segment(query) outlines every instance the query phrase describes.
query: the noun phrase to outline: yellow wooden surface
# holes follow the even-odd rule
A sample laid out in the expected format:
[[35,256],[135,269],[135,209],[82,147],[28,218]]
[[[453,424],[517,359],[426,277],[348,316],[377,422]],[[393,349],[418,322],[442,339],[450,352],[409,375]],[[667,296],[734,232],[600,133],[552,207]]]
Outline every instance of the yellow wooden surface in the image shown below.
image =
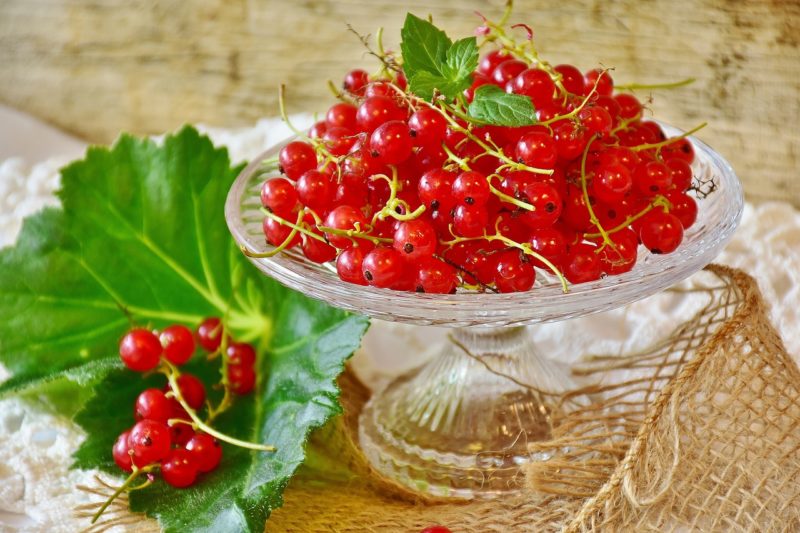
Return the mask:
[[[277,112],[276,94],[279,83],[288,83],[290,111],[323,111],[332,100],[324,84],[329,78],[339,81],[348,68],[373,65],[345,24],[367,34],[385,25],[388,45],[396,47],[405,11],[428,14],[452,36],[468,33],[477,25],[476,9],[498,18],[503,2],[466,0],[396,1],[342,0],[334,2],[255,0],[1,0],[0,5],[0,101],[32,113],[92,141],[111,141],[121,129],[144,133],[161,132],[191,121],[224,126],[244,125]],[[613,74],[617,82],[659,82],[695,76],[697,83],[681,90],[656,92],[651,107],[655,115],[686,129],[706,120],[711,125],[699,135],[731,160],[752,200],[787,199],[800,206],[800,188],[796,171],[800,137],[800,1],[760,0],[530,0],[517,2],[514,19],[532,24],[540,51],[553,62],[572,62],[584,69],[600,65],[617,68]]]

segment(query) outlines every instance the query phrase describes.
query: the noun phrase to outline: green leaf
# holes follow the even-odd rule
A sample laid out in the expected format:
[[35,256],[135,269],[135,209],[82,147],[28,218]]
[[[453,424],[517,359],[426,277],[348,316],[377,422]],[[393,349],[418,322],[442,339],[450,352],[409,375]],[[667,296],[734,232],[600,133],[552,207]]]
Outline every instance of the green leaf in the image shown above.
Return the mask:
[[[62,170],[61,209],[48,209],[26,220],[17,245],[0,251],[0,359],[16,376],[0,387],[0,395],[15,394],[42,399],[59,412],[72,414],[79,404],[85,407],[76,417],[89,436],[76,455],[76,466],[111,468],[110,446],[122,428],[132,425],[133,398],[149,383],[137,375],[120,369],[117,354],[119,339],[131,322],[158,328],[175,322],[195,325],[208,315],[223,315],[235,338],[257,342],[260,380],[255,394],[238,400],[233,410],[220,419],[220,429],[240,438],[278,445],[276,454],[260,454],[229,448],[222,467],[189,492],[158,485],[131,498],[134,508],[157,517],[168,530],[262,531],[269,512],[281,503],[281,492],[303,459],[306,435],[339,410],[336,378],[358,343],[369,321],[306,298],[262,275],[244,258],[229,233],[224,218],[224,199],[240,168],[232,168],[226,150],[217,148],[190,127],[165,138],[162,145],[125,135],[111,148],[90,148],[85,159]],[[203,365],[210,379],[219,369]]]
[[[452,99],[465,88],[463,82],[449,80],[441,76],[424,71],[416,74],[409,82],[413,92],[422,99],[430,100],[433,98],[434,90],[438,90],[442,94]],[[465,87],[470,87],[468,82]]]
[[430,22],[408,13],[401,31],[401,49],[404,71],[409,80],[419,72],[424,71],[434,74],[441,73],[441,66],[445,61],[452,42],[443,31],[437,28]]
[[477,41],[475,37],[470,37],[456,41],[447,51],[444,71],[448,79],[458,81],[460,84],[459,92],[468,88],[472,82],[472,74],[478,65],[478,52]]
[[530,98],[526,96],[507,93],[495,85],[486,84],[477,88],[473,102],[469,105],[468,112],[469,116],[480,121],[493,125],[517,127],[535,124],[537,121],[534,108]]

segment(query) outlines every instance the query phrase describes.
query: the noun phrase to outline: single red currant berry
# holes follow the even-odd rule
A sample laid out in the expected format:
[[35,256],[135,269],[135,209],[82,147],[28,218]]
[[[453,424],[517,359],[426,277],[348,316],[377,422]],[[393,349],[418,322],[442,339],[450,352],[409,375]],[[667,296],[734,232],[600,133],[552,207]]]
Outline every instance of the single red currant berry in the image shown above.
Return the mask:
[[119,435],[113,446],[112,451],[113,458],[115,462],[123,471],[130,472],[132,471],[132,459],[129,452],[130,448],[128,442],[130,431],[125,431]]
[[[336,258],[337,252],[335,248],[326,243],[305,234],[302,239],[301,248],[306,258],[317,263],[325,263]],[[315,234],[322,235],[318,231],[312,230]]]
[[499,50],[495,50],[488,53],[482,57],[479,63],[478,70],[479,73],[485,76],[491,76],[496,67],[501,63],[512,58],[510,54],[507,50],[501,49]]
[[232,392],[239,395],[244,395],[249,393],[254,389],[256,381],[256,373],[252,366],[238,365],[230,365],[228,368],[228,381]]
[[395,90],[391,86],[388,82],[382,81],[373,81],[366,86],[364,94],[365,98],[368,99],[377,96],[390,97],[396,94]]
[[576,158],[581,155],[588,141],[586,134],[586,130],[577,126],[572,121],[568,121],[559,124],[554,127],[554,140],[559,157],[565,160],[571,160]]
[[351,104],[343,102],[339,102],[330,107],[326,115],[326,123],[329,129],[333,127],[341,127],[353,130],[357,128],[356,116],[357,108]]
[[226,354],[230,365],[254,366],[256,359],[256,352],[252,345],[246,343],[232,342],[227,346]]
[[339,255],[336,263],[337,273],[341,280],[359,285],[367,285],[367,282],[363,275],[362,268],[363,261],[366,254],[366,250],[362,246],[348,248],[342,251]]
[[184,488],[192,485],[196,480],[198,470],[192,454],[184,449],[178,448],[171,451],[161,464],[161,474],[165,482],[174,487],[179,488]]
[[693,225],[697,219],[698,209],[696,201],[691,197],[679,191],[672,191],[665,196],[672,205],[670,212],[679,219],[684,229],[687,229]]
[[685,191],[690,188],[692,181],[692,169],[689,163],[684,160],[678,158],[674,158],[666,161],[665,163],[669,169],[672,180],[672,183],[677,190],[681,191]]
[[313,147],[309,144],[301,141],[292,141],[282,148],[279,153],[279,164],[282,172],[291,179],[296,180],[305,172],[317,167],[317,157]]
[[414,282],[416,292],[446,294],[454,292],[458,284],[458,279],[456,269],[441,260],[431,257],[421,259],[417,265],[417,269]]
[[601,274],[601,263],[595,246],[587,243],[579,243],[570,247],[563,265],[562,273],[569,282],[574,283],[580,283],[598,280]]
[[[343,205],[335,208],[328,214],[325,220],[325,226],[339,230],[346,231],[352,230],[359,232],[364,232],[369,222],[361,211],[353,207],[347,205]],[[348,236],[332,233],[326,233],[325,236],[330,244],[339,249],[346,249],[351,247],[355,244]],[[358,239],[359,247],[364,243],[370,242],[362,239]]]
[[[170,434],[173,445],[178,446],[185,446],[188,441],[195,435],[195,431],[190,425],[178,423],[170,427]],[[172,418],[180,418],[183,420],[189,420],[188,414],[181,417],[177,417],[173,416]]]
[[172,409],[170,399],[167,398],[163,391],[154,388],[150,388],[141,392],[137,398],[135,405],[135,416],[136,420],[148,419],[163,423],[166,423],[170,417]]
[[404,122],[399,120],[394,120],[383,123],[371,134],[369,144],[372,156],[376,158],[381,162],[388,165],[396,165],[405,161],[411,155],[413,147],[408,125]]
[[602,271],[610,275],[617,275],[631,270],[635,264],[637,259],[638,244],[638,238],[635,232],[629,228],[625,228],[610,235],[611,239],[614,244],[613,248],[609,245],[605,245],[602,249],[599,255]]
[[590,134],[595,134],[602,138],[610,132],[612,125],[612,118],[608,111],[604,108],[599,106],[590,105],[581,110],[578,115],[582,125]]
[[527,96],[531,99],[536,108],[542,107],[551,104],[555,91],[555,85],[549,74],[544,70],[537,68],[528,68],[516,76],[512,81],[512,89],[514,93]]
[[665,164],[655,161],[648,161],[640,163],[635,169],[632,176],[634,185],[641,194],[648,197],[666,192],[672,185],[672,177],[669,169]]
[[674,159],[680,159],[690,164],[694,161],[694,150],[690,141],[685,138],[680,138],[666,145],[661,148],[661,156],[665,162]]
[[596,94],[603,96],[611,96],[612,94],[614,85],[613,80],[608,72],[598,68],[587,72],[584,77],[584,95],[588,95],[594,86],[596,85]]
[[308,135],[311,138],[321,138],[327,130],[327,125],[325,121],[316,121],[309,130]]
[[140,468],[162,460],[169,454],[171,445],[170,431],[166,424],[146,419],[138,422],[134,425],[130,432],[128,443],[129,447],[133,450],[133,464]]
[[606,165],[602,165],[598,168],[592,181],[592,194],[601,202],[612,204],[620,201],[629,193],[633,186],[633,180],[627,168],[620,164],[610,164]]
[[222,456],[222,448],[216,439],[204,433],[196,433],[185,445],[186,450],[191,454],[199,472],[209,472],[215,469],[220,463]]
[[444,526],[439,525],[430,526],[424,529],[419,533],[452,533],[451,530]]
[[426,172],[421,176],[417,186],[417,190],[419,199],[427,208],[433,211],[440,210],[445,211],[449,211],[455,203],[452,199],[452,186],[456,177],[455,173],[439,168],[435,168]]
[[264,182],[261,191],[261,201],[263,206],[273,212],[281,216],[291,213],[295,207],[298,201],[298,196],[294,186],[286,178],[273,178]]
[[368,253],[364,259],[362,265],[362,272],[364,277],[369,285],[382,288],[391,288],[398,284],[404,276],[406,267],[405,260],[402,254],[393,248],[379,247]]
[[639,236],[643,245],[654,254],[667,254],[672,252],[679,246],[683,239],[683,227],[680,220],[674,215],[657,209],[650,212],[642,218],[642,222],[640,226]]
[[502,87],[513,78],[514,78],[529,67],[524,61],[513,59],[508,59],[496,66],[491,75],[492,79],[498,86]]
[[369,76],[366,71],[359,69],[355,69],[349,72],[348,72],[344,79],[343,86],[344,90],[354,95],[359,96],[364,95],[365,89],[369,81]]
[[174,364],[181,365],[190,360],[195,350],[195,344],[193,335],[190,329],[182,325],[172,325],[163,330],[160,335],[160,341],[164,349],[164,355],[167,360]]
[[465,237],[478,237],[484,234],[484,230],[488,223],[488,211],[485,205],[472,205],[460,204],[455,210],[453,217],[453,224],[455,233],[460,236]]
[[632,150],[623,146],[615,146],[608,148],[601,153],[598,162],[599,166],[614,164],[620,164],[624,166],[631,172],[640,162],[639,156]]
[[135,328],[130,331],[122,338],[119,351],[121,359],[125,366],[131,370],[141,372],[152,370],[158,365],[163,349],[161,343],[155,334],[145,329],[139,328]]
[[316,211],[325,210],[331,207],[336,190],[334,181],[328,176],[315,169],[305,172],[298,180],[296,186],[298,199],[305,205]]
[[562,199],[555,187],[546,182],[540,181],[523,183],[519,191],[521,199],[532,206],[533,210],[525,210],[521,217],[522,221],[529,227],[533,229],[537,229],[553,225],[561,215],[563,207]]
[[531,289],[535,281],[535,273],[533,265],[525,259],[522,253],[518,250],[510,250],[501,253],[497,261],[494,281],[496,286],[499,291],[504,293],[513,292],[522,292]]
[[447,129],[447,122],[440,112],[428,107],[422,107],[412,114],[408,121],[408,126],[415,146],[425,147],[428,146],[439,146],[444,140]]
[[549,169],[554,168],[558,155],[554,139],[546,133],[542,132],[533,132],[524,135],[520,138],[515,147],[515,153],[517,160],[528,166],[536,168]]
[[624,119],[632,119],[641,115],[642,109],[642,105],[635,96],[627,93],[621,93],[614,96],[613,98],[619,106],[620,110],[620,117]]
[[191,374],[185,373],[177,377],[177,382],[181,395],[185,401],[191,408],[196,410],[201,408],[204,404],[206,396],[205,386],[203,384],[197,377]]
[[[563,232],[556,228],[551,226],[534,230],[531,234],[529,241],[532,250],[547,259],[558,267],[562,262],[566,255],[567,251],[567,240]],[[535,258],[531,258],[534,265],[543,268],[548,268],[545,263]]]
[[[341,127],[329,127],[322,137],[322,141],[324,142],[327,149],[333,156],[344,156],[351,150],[357,141],[357,137],[352,129]],[[302,173],[294,178],[298,180]],[[310,169],[305,170],[307,171],[317,167],[316,165]]]
[[206,351],[213,352],[217,350],[221,343],[223,332],[223,327],[219,318],[215,317],[206,318],[197,328],[197,335],[199,343]]
[[[386,122],[394,120],[403,120],[406,116],[406,112],[398,106],[394,99],[387,95],[381,96],[379,95],[366,98],[361,104],[357,111],[357,116],[358,130],[370,133]],[[387,90],[394,92],[391,88]]]
[[561,83],[568,93],[575,95],[582,95],[584,87],[584,77],[580,70],[575,67],[575,66],[567,64],[561,64],[554,67],[555,72],[561,75]]
[[476,205],[481,206],[486,204],[491,194],[487,178],[479,172],[473,171],[466,171],[460,173],[454,181],[452,187],[452,195],[456,201],[468,205]]
[[438,243],[436,231],[430,223],[420,218],[402,222],[398,224],[393,236],[393,246],[396,250],[404,255],[406,259],[413,260],[431,256],[436,251],[436,247]]
[[[267,242],[274,246],[280,246],[289,239],[293,229],[280,221],[269,217],[265,217],[262,224],[262,228]],[[295,232],[294,238],[293,236],[285,246],[285,249],[290,249],[301,243],[301,237],[299,232]]]

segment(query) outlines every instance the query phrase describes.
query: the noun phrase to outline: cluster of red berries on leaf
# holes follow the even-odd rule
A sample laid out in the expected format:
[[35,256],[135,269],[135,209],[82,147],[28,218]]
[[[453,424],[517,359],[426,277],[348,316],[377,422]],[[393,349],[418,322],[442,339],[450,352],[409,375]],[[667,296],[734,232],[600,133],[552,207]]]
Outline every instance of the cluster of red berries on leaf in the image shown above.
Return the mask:
[[[360,69],[347,73],[341,97],[311,129],[305,140],[294,140],[279,150],[278,163],[283,176],[268,178],[261,190],[266,241],[281,251],[298,246],[308,260],[319,263],[334,262],[340,279],[355,284],[426,293],[454,293],[458,287],[504,292],[529,291],[540,274],[556,275],[564,284],[587,282],[629,271],[636,263],[640,244],[653,254],[667,254],[678,248],[697,215],[697,203],[691,195],[694,149],[685,135],[668,139],[657,122],[645,120],[643,104],[629,92],[614,92],[614,82],[608,70],[594,69],[584,73],[569,64],[554,66],[532,60],[508,44],[481,57],[469,88],[454,100],[437,97],[430,102],[413,94],[400,70],[387,70],[373,78]],[[480,87],[490,85],[529,99],[535,111],[535,124],[513,127],[471,119],[468,108]]]
[[[112,452],[115,463],[125,472],[149,472],[157,467],[165,483],[182,488],[194,484],[200,474],[216,469],[222,459],[222,449],[216,438],[203,429],[211,429],[206,425],[198,427],[198,413],[207,408],[209,419],[228,407],[231,393],[242,395],[251,392],[256,382],[255,368],[256,352],[250,344],[233,342],[224,332],[219,318],[208,318],[200,324],[195,334],[184,325],[171,325],[159,333],[142,328],[134,328],[127,332],[120,342],[120,357],[127,368],[139,372],[159,370],[167,376],[168,382],[162,389],[148,388],[141,392],[135,401],[134,414],[136,423],[120,435],[113,446]],[[209,359],[222,354],[225,395],[216,408],[206,401],[206,387],[199,378],[189,373],[179,371],[178,367],[187,363],[195,353],[196,342],[209,353]]]

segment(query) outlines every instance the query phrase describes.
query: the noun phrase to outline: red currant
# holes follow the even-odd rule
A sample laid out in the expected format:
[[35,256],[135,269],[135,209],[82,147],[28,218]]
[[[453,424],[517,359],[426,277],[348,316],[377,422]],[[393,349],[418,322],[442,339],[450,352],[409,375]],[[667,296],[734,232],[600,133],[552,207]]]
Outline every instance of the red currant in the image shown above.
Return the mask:
[[439,525],[430,526],[424,529],[419,533],[452,533],[451,530],[444,526]]
[[520,292],[530,290],[535,281],[535,272],[533,267],[519,250],[510,250],[500,254],[496,266],[496,271],[494,279],[497,289],[501,292]]
[[219,318],[215,317],[206,318],[197,328],[197,335],[199,343],[206,351],[213,352],[217,350],[221,343],[223,331],[223,327]]
[[325,210],[331,207],[336,190],[334,181],[328,176],[315,169],[312,169],[303,174],[298,180],[296,185],[297,195],[300,201],[306,206],[316,211]]
[[630,191],[633,185],[633,180],[630,173],[626,167],[621,164],[613,164],[602,165],[598,168],[592,181],[592,193],[599,201],[611,204],[621,201]]
[[119,351],[121,359],[125,366],[133,371],[144,372],[154,369],[159,363],[163,348],[157,336],[153,333],[145,329],[139,328],[135,328],[128,332],[121,341]]
[[532,211],[525,211],[521,218],[526,225],[533,229],[537,229],[553,225],[560,216],[562,211],[562,200],[559,194],[555,188],[546,182],[537,181],[522,184],[520,191],[520,198],[534,207]]
[[129,447],[133,450],[133,464],[140,468],[162,460],[168,455],[170,451],[171,441],[169,428],[163,423],[152,420],[145,419],[138,422],[134,425],[130,432],[128,443]]
[[668,254],[675,250],[680,244],[683,238],[683,227],[679,219],[675,215],[658,210],[653,210],[643,217],[639,232],[639,236],[643,245],[654,254]]
[[[381,95],[368,97],[362,102],[357,111],[357,119],[358,129],[365,132],[370,133],[383,123],[394,120],[404,120],[407,112],[401,109],[393,99],[386,95],[382,96]],[[391,91],[391,87],[387,90]]]
[[239,395],[244,395],[250,393],[255,386],[256,380],[256,374],[252,366],[238,365],[230,365],[228,368],[228,378],[230,387],[233,392]]
[[[325,226],[339,230],[346,231],[352,230],[359,232],[365,231],[368,225],[368,221],[361,211],[348,205],[343,205],[335,208],[328,214],[325,220]],[[354,241],[350,238],[346,236],[333,233],[326,233],[325,236],[330,244],[339,249],[346,249],[354,246]],[[369,242],[362,239],[358,239],[359,246]]]
[[351,104],[343,102],[340,102],[330,107],[326,115],[325,121],[329,129],[333,127],[342,127],[351,130],[355,130],[357,127],[357,123],[356,118],[357,108]]
[[[534,230],[531,234],[529,241],[531,249],[558,266],[561,264],[567,253],[567,240],[563,232],[556,228],[551,226]],[[542,268],[546,268],[546,264],[535,258],[531,258],[534,265]]]
[[287,177],[294,180],[298,179],[303,173],[317,167],[317,158],[315,150],[310,144],[300,141],[292,141],[282,148],[279,153],[279,162],[281,170]]
[[665,164],[654,161],[641,162],[635,169],[632,176],[634,185],[641,194],[645,196],[653,196],[657,194],[662,194],[668,190],[672,184],[672,177],[669,169]]
[[338,256],[336,264],[337,273],[341,280],[358,285],[367,285],[367,282],[363,275],[362,268],[363,261],[366,254],[366,250],[360,246],[344,249]]
[[233,342],[228,345],[226,352],[229,364],[234,365],[254,366],[256,359],[256,352],[252,345],[247,343]]
[[619,106],[620,110],[620,116],[624,119],[632,119],[641,115],[642,109],[642,105],[635,96],[625,93],[620,93],[613,97]]
[[216,439],[204,433],[196,433],[185,445],[186,450],[190,453],[199,472],[209,472],[215,469],[220,463],[222,456],[222,448]]
[[206,394],[205,387],[201,381],[195,376],[191,374],[185,373],[177,377],[177,382],[181,395],[185,401],[191,408],[196,410],[201,408],[205,402]]
[[673,205],[669,211],[679,219],[684,229],[687,229],[695,223],[698,212],[698,207],[696,201],[691,197],[679,191],[672,191],[666,195],[667,200]]
[[570,247],[563,265],[563,274],[570,283],[580,283],[592,281],[599,279],[601,272],[601,263],[595,246],[587,243],[579,243]]
[[438,259],[431,257],[421,259],[417,265],[417,269],[414,283],[416,292],[447,294],[454,292],[458,283],[458,278],[455,268]]
[[192,485],[196,480],[198,470],[192,455],[188,450],[178,448],[171,451],[161,464],[161,473],[165,482],[174,487],[179,488],[184,488]]
[[528,96],[532,101],[536,108],[548,105],[552,102],[555,90],[555,85],[550,76],[546,71],[538,68],[528,68],[516,76],[512,81],[512,88],[514,93]]
[[128,443],[130,431],[125,431],[119,435],[113,446],[112,451],[113,458],[115,462],[123,471],[130,472],[132,471],[132,459],[129,452],[130,448]]
[[466,171],[459,174],[452,184],[452,194],[456,201],[468,205],[485,205],[489,199],[491,193],[487,179],[483,174],[475,171]]
[[149,388],[141,392],[137,398],[135,405],[135,416],[136,420],[148,419],[167,424],[166,423],[171,416],[172,408],[171,402],[166,396],[163,391],[153,388]]
[[364,95],[365,89],[369,81],[369,76],[366,71],[359,69],[354,69],[346,74],[343,84],[344,90],[354,95],[359,96]]
[[440,112],[427,107],[422,107],[412,114],[408,121],[408,126],[415,146],[439,146],[443,141],[445,137],[447,129],[447,122]]
[[491,75],[493,81],[498,85],[502,87],[509,81],[528,68],[528,66],[525,62],[515,59],[507,59],[496,66]]
[[[274,246],[280,246],[288,239],[293,229],[280,221],[269,217],[265,217],[262,227],[265,237],[268,243]],[[285,247],[285,249],[290,249],[301,243],[301,237],[299,232],[295,232],[294,236]]]
[[572,65],[566,64],[561,64],[554,67],[555,72],[561,75],[561,83],[568,93],[579,95],[583,94],[584,84],[584,79],[583,75],[579,69]]
[[294,186],[291,182],[284,178],[273,178],[264,182],[261,191],[261,201],[263,206],[273,212],[283,217],[293,211],[298,201],[298,196]]
[[484,234],[484,230],[488,223],[488,211],[484,205],[470,205],[462,204],[456,207],[453,217],[453,224],[455,233],[460,236],[465,237],[478,237]]
[[453,183],[456,177],[455,173],[440,168],[436,168],[428,171],[420,177],[417,188],[419,200],[429,209],[433,211],[439,210],[448,211],[454,204],[451,192]]
[[685,191],[690,188],[692,181],[692,168],[686,161],[678,158],[674,158],[666,161],[665,163],[669,169],[672,183],[678,191]]
[[613,80],[608,72],[601,69],[594,69],[587,72],[584,76],[584,95],[588,95],[596,83],[596,94],[603,96],[611,96],[614,84]]
[[405,161],[411,155],[413,147],[409,127],[405,122],[398,120],[392,120],[382,124],[371,134],[369,144],[372,156],[376,158],[384,164],[392,165],[396,165]]
[[503,49],[491,51],[480,59],[478,70],[479,73],[485,76],[490,76],[498,65],[503,62],[512,58],[509,51]]
[[528,166],[536,168],[546,169],[550,169],[554,168],[558,155],[555,141],[549,134],[542,132],[532,132],[522,136],[517,143],[515,147],[515,154],[518,160]]
[[[336,257],[337,253],[336,248],[326,243],[312,237],[304,235],[302,239],[301,248],[306,258],[314,262],[322,264],[332,260]],[[311,230],[316,234],[321,235],[317,230]]]
[[406,264],[402,254],[393,248],[379,247],[369,252],[363,260],[362,267],[362,273],[368,284],[376,287],[385,288],[391,288],[400,282],[405,274]]
[[195,343],[193,335],[190,329],[182,325],[172,325],[163,330],[160,335],[160,341],[164,349],[164,355],[167,360],[176,365],[182,365],[189,361],[194,353],[195,349]]
[[433,255],[438,244],[436,231],[430,223],[422,219],[418,218],[413,220],[402,222],[398,224],[393,236],[393,247],[404,255],[407,260],[416,260]]
[[609,245],[604,246],[599,255],[600,256],[601,268],[606,274],[615,275],[630,271],[636,263],[638,246],[638,238],[635,232],[630,229],[626,228],[612,234],[610,237],[614,245],[614,249]]

